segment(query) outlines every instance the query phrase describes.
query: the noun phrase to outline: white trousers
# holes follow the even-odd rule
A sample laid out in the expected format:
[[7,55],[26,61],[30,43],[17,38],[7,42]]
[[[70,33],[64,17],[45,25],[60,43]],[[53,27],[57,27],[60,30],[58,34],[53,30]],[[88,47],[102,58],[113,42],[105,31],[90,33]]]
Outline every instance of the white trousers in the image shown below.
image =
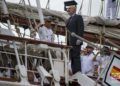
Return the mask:
[[112,0],[107,0],[107,6],[106,13],[106,17],[111,19],[115,19],[116,17],[117,6],[116,1],[112,2]]

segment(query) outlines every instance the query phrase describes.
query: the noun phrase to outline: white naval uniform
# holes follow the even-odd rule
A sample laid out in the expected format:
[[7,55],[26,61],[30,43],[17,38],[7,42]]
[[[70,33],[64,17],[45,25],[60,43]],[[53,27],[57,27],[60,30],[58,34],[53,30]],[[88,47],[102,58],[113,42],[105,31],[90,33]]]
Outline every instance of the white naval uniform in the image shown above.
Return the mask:
[[107,18],[114,19],[116,18],[117,5],[116,1],[112,2],[112,0],[107,0],[107,4],[106,15]]
[[87,55],[81,56],[81,65],[82,73],[85,74],[89,75],[93,75],[94,69],[94,61],[93,63],[94,54],[92,53],[89,55]]
[[44,26],[43,26],[39,28],[38,32],[40,40],[41,41],[47,41],[47,28]]
[[111,57],[107,55],[103,56],[99,56],[95,59],[99,62],[98,74],[100,74],[100,73],[107,65],[110,61],[111,59]]
[[39,33],[39,37],[41,41],[52,42],[53,42],[53,31],[52,30],[47,28],[48,27],[43,26],[41,28],[40,26],[38,33]]
[[53,42],[54,38],[52,29],[47,29],[47,41],[49,42]]

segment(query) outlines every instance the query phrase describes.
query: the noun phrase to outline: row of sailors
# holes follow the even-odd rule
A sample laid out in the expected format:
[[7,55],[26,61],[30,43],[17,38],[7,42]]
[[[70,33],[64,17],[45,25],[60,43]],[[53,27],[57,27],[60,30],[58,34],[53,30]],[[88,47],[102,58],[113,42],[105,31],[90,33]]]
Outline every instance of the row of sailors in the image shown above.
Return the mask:
[[[82,51],[81,52],[80,60],[81,62],[81,71],[82,73],[87,75],[90,76],[98,76],[107,65],[109,62],[111,58],[110,55],[110,49],[107,47],[106,46],[101,49],[100,52],[99,52],[96,54],[95,55],[93,51],[94,49],[94,48],[90,46],[88,46]],[[69,66],[70,74],[72,74],[71,67],[70,68],[71,63],[69,63]]]
[[[83,54],[82,56],[81,54],[81,60],[80,58],[81,62],[81,66],[82,70],[81,68],[82,71],[81,72],[88,75],[92,76],[96,74],[94,73],[100,74],[102,70],[106,67],[110,60],[111,59],[110,54],[110,49],[107,47],[103,47],[100,52],[99,51],[96,55],[93,53],[94,48],[90,47],[92,46],[87,46]],[[100,53],[100,54],[98,57],[99,52]]]

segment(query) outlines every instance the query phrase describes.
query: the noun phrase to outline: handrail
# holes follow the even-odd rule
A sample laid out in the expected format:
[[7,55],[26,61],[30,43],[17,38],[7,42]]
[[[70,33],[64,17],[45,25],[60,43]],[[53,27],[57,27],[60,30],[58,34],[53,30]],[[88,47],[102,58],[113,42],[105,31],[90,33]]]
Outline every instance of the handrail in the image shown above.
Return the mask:
[[71,48],[71,46],[63,45],[61,45],[53,43],[42,41],[32,39],[28,38],[23,38],[19,37],[11,36],[0,34],[0,39],[11,41],[24,42],[26,42],[32,44],[48,44],[46,45],[54,47],[65,48],[66,49]]

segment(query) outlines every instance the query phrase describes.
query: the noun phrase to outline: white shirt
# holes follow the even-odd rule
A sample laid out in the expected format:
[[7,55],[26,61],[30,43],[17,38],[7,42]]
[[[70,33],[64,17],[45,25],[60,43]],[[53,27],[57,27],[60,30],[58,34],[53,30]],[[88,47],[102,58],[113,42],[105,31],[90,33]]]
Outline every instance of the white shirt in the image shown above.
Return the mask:
[[53,33],[52,29],[47,29],[47,41],[49,42],[53,42],[54,37],[53,39]]
[[87,74],[89,75],[90,73],[90,75],[93,74],[94,66],[93,60],[94,56],[94,54],[92,53],[89,55],[87,55],[81,56],[81,63],[82,73]]
[[47,41],[47,28],[45,26],[41,26],[43,27],[40,27],[38,32],[40,40],[43,41]]
[[106,55],[104,56],[99,56],[95,59],[98,61],[101,66],[101,68],[105,68],[106,66],[109,62],[111,58],[110,56]]
[[53,42],[53,31],[52,30],[47,28],[48,27],[43,26],[41,27],[40,27],[38,32],[40,40],[43,41],[49,42]]
[[[98,70],[98,74],[102,74],[101,73],[106,67],[109,62],[110,62],[111,58],[110,56],[106,55],[104,56],[99,56],[95,59],[99,62]],[[100,76],[103,78],[105,74],[104,73]]]

